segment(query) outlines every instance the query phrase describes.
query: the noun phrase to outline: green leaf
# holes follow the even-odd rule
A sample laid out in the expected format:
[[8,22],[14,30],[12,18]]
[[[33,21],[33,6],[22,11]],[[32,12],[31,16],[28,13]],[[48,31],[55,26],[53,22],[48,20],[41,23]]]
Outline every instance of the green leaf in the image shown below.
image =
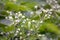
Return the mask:
[[13,26],[8,26],[4,28],[4,31],[7,32],[14,31],[15,29],[15,27]]
[[41,25],[39,31],[40,29],[40,32],[45,34],[46,33],[53,33],[58,35],[59,33],[60,35],[60,29],[59,31],[58,26],[52,23],[49,23],[45,22],[45,23]]
[[0,20],[5,19],[5,17],[4,16],[0,16]]
[[34,6],[38,4],[35,2],[21,2],[21,5],[25,5],[26,6],[32,10],[36,10],[34,8]]
[[25,11],[30,10],[27,6],[21,5],[19,7],[20,12],[21,11]]
[[51,9],[51,6],[48,4],[47,3],[44,7],[44,9]]
[[10,14],[3,10],[1,11],[0,12],[0,16],[4,16],[2,17],[6,16],[5,17],[9,15]]

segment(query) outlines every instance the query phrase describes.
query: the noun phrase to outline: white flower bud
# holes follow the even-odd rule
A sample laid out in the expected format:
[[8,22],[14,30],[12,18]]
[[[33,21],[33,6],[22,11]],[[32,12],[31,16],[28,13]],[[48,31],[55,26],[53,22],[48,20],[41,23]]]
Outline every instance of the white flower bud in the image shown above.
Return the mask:
[[18,15],[18,13],[14,14],[17,15]]
[[15,22],[20,22],[20,20],[15,20]]
[[9,19],[13,20],[13,17],[11,16],[9,16]]
[[29,33],[26,35],[29,36],[31,34]]
[[22,16],[22,18],[25,18],[25,16]]
[[25,20],[30,20],[28,18]]
[[35,8],[39,7],[37,6],[37,5],[33,7]]
[[20,40],[21,39],[24,37],[20,36]]
[[22,35],[22,32],[20,32],[20,35]]
[[40,21],[40,23],[43,23],[43,21]]
[[47,15],[49,14],[45,14],[45,17],[49,16]]
[[31,23],[32,22],[28,22],[29,26]]
[[8,19],[8,17],[5,17],[5,19]]
[[18,17],[22,16],[21,12],[18,16],[20,16]]
[[43,35],[39,34],[38,37],[39,35],[39,37]]
[[17,34],[19,31],[16,31]]
[[32,20],[32,22],[37,22],[34,20]]
[[20,14],[22,12],[19,11],[18,13]]
[[15,18],[18,18],[18,16],[15,16]]
[[5,12],[9,13],[11,12],[7,11]]
[[31,16],[33,13],[35,12],[31,12]]
[[17,32],[16,34],[13,35],[17,36]]
[[30,29],[30,31],[33,31],[33,29]]
[[19,31],[20,31],[20,28],[16,29]]

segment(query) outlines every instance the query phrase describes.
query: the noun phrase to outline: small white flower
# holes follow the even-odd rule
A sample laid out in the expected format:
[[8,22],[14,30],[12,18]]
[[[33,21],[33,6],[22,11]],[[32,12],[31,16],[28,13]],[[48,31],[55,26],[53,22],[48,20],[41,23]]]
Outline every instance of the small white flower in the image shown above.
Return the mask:
[[43,9],[43,12],[47,12],[47,10]]
[[24,37],[20,36],[20,40],[21,39]]
[[7,35],[11,33],[7,32],[6,35],[7,33]]
[[28,26],[30,29],[31,23],[31,22],[28,22]]
[[29,33],[26,35],[29,36],[31,34]]
[[15,18],[18,18],[18,16],[15,16]]
[[13,34],[16,36],[17,36],[17,33]]
[[36,14],[40,15],[42,12],[43,11],[40,10],[36,11]]
[[37,22],[34,20],[32,20],[32,22]]
[[52,12],[47,12],[50,14],[52,14]]
[[54,6],[52,6],[52,8],[57,8]]
[[43,33],[42,36],[45,36]]
[[22,18],[25,18],[25,16],[22,16]]
[[42,34],[38,34],[39,37],[43,35]]
[[18,16],[20,16],[18,17],[22,16],[21,12]]
[[45,17],[49,16],[47,15],[49,14],[45,14]]
[[20,32],[20,35],[22,35],[22,32]]
[[18,38],[15,38],[15,40],[18,40]]
[[39,26],[34,26],[37,28]]
[[29,20],[28,24],[30,25],[31,23]]
[[41,36],[46,36],[43,34],[39,34],[38,36],[40,37]]
[[33,13],[35,12],[31,12],[31,16]]
[[25,20],[30,20],[28,18]]
[[12,13],[9,14],[12,15]]
[[24,19],[22,23],[25,23],[27,21],[25,20]]
[[42,11],[45,9],[43,8],[39,9]]
[[18,15],[18,13],[14,14],[17,15]]
[[13,17],[11,16],[9,16],[9,19],[13,19]]
[[33,31],[33,29],[30,29],[30,31]]
[[19,31],[16,31],[17,34]]
[[38,8],[37,4],[35,7],[34,5],[34,8]]
[[50,9],[50,11],[53,11],[53,9]]
[[49,12],[51,10],[48,9],[46,10],[45,11],[45,12]]
[[1,34],[3,34],[3,32],[0,33]]
[[43,21],[40,21],[40,23],[43,23]]
[[57,3],[57,1],[53,1],[56,3]]
[[10,12],[9,12],[11,16],[12,14],[11,10]]
[[25,40],[24,38],[23,40]]
[[5,17],[5,19],[8,19],[8,17]]
[[11,15],[13,15],[11,11],[8,13]]
[[50,14],[49,17],[51,16]]
[[14,31],[10,31],[10,33],[14,33]]
[[20,20],[15,20],[15,22],[20,22]]
[[49,16],[46,18],[51,18]]
[[23,20],[26,22],[26,19]]
[[21,22],[24,23],[25,23],[25,21]]
[[8,13],[10,13],[10,11],[5,11]]
[[14,24],[14,20],[13,23],[11,24]]
[[16,29],[19,31],[20,31],[20,28]]
[[20,14],[22,12],[19,11],[18,13]]

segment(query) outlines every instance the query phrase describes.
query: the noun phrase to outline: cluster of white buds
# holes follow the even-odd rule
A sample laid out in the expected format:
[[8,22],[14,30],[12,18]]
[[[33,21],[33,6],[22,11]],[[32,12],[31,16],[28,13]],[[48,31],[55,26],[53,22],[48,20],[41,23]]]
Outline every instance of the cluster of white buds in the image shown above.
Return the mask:
[[17,29],[14,35],[15,36],[17,36],[19,32]]
[[22,14],[20,11],[16,13],[15,13],[11,11],[5,11],[10,14],[10,15],[5,18],[12,21],[16,24],[18,23],[22,20],[20,19],[24,19],[26,17],[23,15]]
[[19,32],[20,34],[20,28],[17,28],[16,31],[15,35],[16,33],[16,36]]
[[60,9],[60,6],[57,1],[59,0],[46,0],[46,1],[50,6],[51,4],[52,9],[56,9],[54,10]]
[[35,14],[40,15],[42,12],[42,10],[39,10],[35,12],[37,13]]

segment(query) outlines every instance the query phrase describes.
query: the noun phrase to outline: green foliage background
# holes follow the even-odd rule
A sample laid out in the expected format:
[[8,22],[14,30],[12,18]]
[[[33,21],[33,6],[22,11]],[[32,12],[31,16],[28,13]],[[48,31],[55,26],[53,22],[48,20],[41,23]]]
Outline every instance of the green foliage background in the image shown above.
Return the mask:
[[[26,15],[23,14],[23,12],[26,12],[26,11],[33,11],[34,12],[34,15],[32,15],[32,17],[26,17],[22,19],[21,22],[18,23],[17,25],[14,25],[14,24],[10,26],[9,25],[2,24],[0,23],[0,40],[16,40],[14,39],[16,37],[18,38],[18,40],[22,40],[25,39],[25,40],[37,40],[38,39],[38,40],[41,40],[41,38],[40,37],[38,37],[38,34],[40,34],[43,35],[44,34],[44,35],[47,35],[47,33],[49,33],[49,35],[48,36],[51,36],[51,38],[55,38],[55,37],[58,37],[58,40],[60,40],[60,37],[59,36],[60,36],[60,25],[59,24],[60,24],[60,12],[58,12],[58,11],[56,12],[56,11],[52,11],[53,13],[49,19],[48,18],[44,18],[44,16],[47,13],[43,12],[40,14],[39,15],[36,15],[35,13],[39,8],[37,9],[34,8],[35,5],[38,5],[40,7],[40,4],[37,3],[37,2],[34,1],[35,2],[25,1],[24,0],[22,1],[21,0],[16,2],[10,1],[9,0],[6,0],[6,1],[3,0],[0,2],[0,6],[1,8],[0,8],[0,20],[2,20],[5,19],[5,17],[9,16],[10,14],[9,14],[6,12],[8,10],[8,11],[12,11],[12,12],[16,13],[18,12],[21,11],[22,14],[23,14],[24,16]],[[51,6],[49,4],[47,4],[44,6],[44,9],[51,9]],[[16,36],[14,35],[17,29],[19,28],[21,30],[21,32],[19,31],[18,35]],[[31,32],[31,35],[30,36],[27,36],[27,33],[30,31]],[[43,20],[43,23],[39,23],[41,18]],[[28,22],[32,23],[30,24],[30,28],[28,27]],[[25,23],[23,23],[24,20],[27,20]],[[35,20],[35,22],[32,22],[32,20]],[[20,39],[21,36],[24,38]],[[22,35],[19,34],[22,32]],[[30,30],[33,29],[33,31]],[[4,32],[1,34],[1,32]],[[22,27],[22,25],[24,26]],[[10,32],[12,32],[11,34]],[[28,18],[28,20],[27,19]],[[37,28],[36,27],[37,26]],[[21,1],[21,2],[20,1]],[[3,6],[3,7],[2,7]]]

